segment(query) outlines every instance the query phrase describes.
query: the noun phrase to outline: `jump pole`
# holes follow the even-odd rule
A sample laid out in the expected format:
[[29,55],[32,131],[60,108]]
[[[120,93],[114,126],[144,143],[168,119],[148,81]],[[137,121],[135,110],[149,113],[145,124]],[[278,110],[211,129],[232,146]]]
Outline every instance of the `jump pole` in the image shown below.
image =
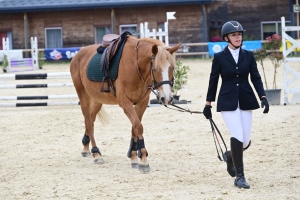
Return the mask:
[[57,106],[74,105],[80,105],[80,102],[76,101],[71,101],[73,102],[46,102],[30,103],[4,103],[0,104],[0,107],[29,107],[46,106]]
[[59,87],[70,87],[74,86],[73,83],[49,83],[45,84],[19,84],[13,85],[15,84],[7,85],[0,85],[0,89],[16,89],[33,88],[42,88]]
[[2,79],[19,80],[37,79],[41,79],[56,78],[70,78],[70,72],[60,72],[58,73],[51,73],[33,74],[1,74],[0,76],[0,80]]
[[44,99],[42,100],[50,99],[48,100],[55,99],[69,99],[78,98],[78,96],[76,95],[49,95],[47,96],[0,96],[0,100],[39,100]]

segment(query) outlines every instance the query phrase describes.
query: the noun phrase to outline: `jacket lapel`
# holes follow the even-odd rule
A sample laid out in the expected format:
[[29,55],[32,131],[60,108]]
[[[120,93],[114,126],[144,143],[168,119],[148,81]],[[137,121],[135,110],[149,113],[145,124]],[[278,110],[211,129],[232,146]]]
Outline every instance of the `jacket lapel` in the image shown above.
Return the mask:
[[238,62],[237,64],[241,63],[241,62],[244,58],[245,57],[244,50],[240,47],[239,55]]
[[224,49],[224,53],[226,58],[227,59],[235,65],[236,65],[236,62],[235,62],[233,57],[230,52],[228,48],[228,47],[227,45]]

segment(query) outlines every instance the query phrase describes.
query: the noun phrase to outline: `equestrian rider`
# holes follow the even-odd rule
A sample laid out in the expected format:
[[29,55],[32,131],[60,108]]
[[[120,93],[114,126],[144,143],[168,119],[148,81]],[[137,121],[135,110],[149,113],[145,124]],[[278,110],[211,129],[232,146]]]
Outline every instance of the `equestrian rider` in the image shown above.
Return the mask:
[[252,51],[242,49],[243,41],[243,32],[245,31],[240,23],[236,21],[228,21],[222,26],[221,33],[222,37],[228,44],[223,51],[215,54],[212,64],[208,89],[206,99],[206,104],[204,108],[203,113],[207,119],[212,118],[211,107],[212,109],[211,102],[215,102],[216,93],[218,84],[219,76],[221,76],[222,81],[218,96],[217,105],[217,112],[221,112],[224,121],[231,135],[230,141],[231,151],[225,152],[228,172],[232,177],[236,177],[234,183],[235,187],[249,189],[250,187],[246,180],[244,173],[243,155],[243,151],[247,149],[251,143],[252,110],[259,108],[259,104],[251,86],[248,80],[249,75],[256,92],[261,101],[261,107],[265,107],[263,113],[268,113],[269,109],[269,105],[264,90],[260,75],[258,71],[256,62]]

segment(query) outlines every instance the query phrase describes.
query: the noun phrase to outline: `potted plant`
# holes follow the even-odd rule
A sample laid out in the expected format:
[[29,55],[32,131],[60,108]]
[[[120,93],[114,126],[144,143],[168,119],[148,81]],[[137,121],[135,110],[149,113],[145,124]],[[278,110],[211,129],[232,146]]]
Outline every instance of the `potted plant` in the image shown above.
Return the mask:
[[273,85],[273,89],[277,89],[276,81],[277,69],[281,64],[283,60],[283,56],[282,53],[279,52],[279,50],[282,44],[282,40],[281,36],[277,34],[273,34],[273,35],[266,38],[267,42],[265,46],[267,53],[268,51],[268,56],[270,59],[272,63],[274,68]]
[[176,64],[173,75],[174,77],[174,81],[172,90],[173,96],[174,99],[179,100],[180,93],[183,87],[187,84],[188,78],[188,71],[190,70],[189,66],[183,65],[181,58],[177,58],[179,59],[176,59]]
[[9,64],[8,62],[8,58],[6,54],[3,54],[3,58],[2,63],[3,72],[6,73],[7,72],[7,68]]
[[[277,86],[276,82],[277,72],[278,67],[280,66],[283,60],[283,55],[279,51],[280,48],[282,44],[282,40],[281,36],[277,34],[273,34],[273,35],[266,38],[267,42],[263,45],[262,49],[260,49],[254,52],[254,55],[256,59],[261,65],[263,69],[263,73],[265,82],[265,88],[266,86],[265,92],[270,104],[273,105],[279,105],[280,103],[281,93],[281,89],[278,89]],[[274,69],[273,80],[273,89],[268,89],[268,87],[265,74],[263,62],[265,58],[267,58],[268,57],[271,61]]]

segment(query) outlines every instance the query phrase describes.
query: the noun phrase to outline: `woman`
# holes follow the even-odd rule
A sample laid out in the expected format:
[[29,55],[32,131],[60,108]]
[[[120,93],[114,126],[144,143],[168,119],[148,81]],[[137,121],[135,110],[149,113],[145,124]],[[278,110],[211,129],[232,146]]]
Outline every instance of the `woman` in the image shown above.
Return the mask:
[[229,130],[231,137],[230,141],[231,151],[227,151],[225,154],[227,165],[227,171],[232,177],[236,177],[234,183],[235,187],[249,189],[250,187],[246,180],[244,175],[243,158],[243,150],[245,150],[251,145],[252,110],[259,108],[259,105],[255,95],[249,83],[248,78],[249,74],[252,83],[261,101],[262,108],[265,106],[263,113],[268,113],[269,109],[269,105],[266,97],[260,75],[258,71],[255,59],[252,51],[242,50],[242,39],[244,30],[240,23],[236,21],[228,21],[223,26],[221,30],[222,37],[229,45],[222,51],[215,54],[213,60],[205,106],[203,113],[207,119],[212,118],[211,109],[211,102],[215,102],[215,100],[219,77],[221,74],[222,82],[218,97],[217,106],[217,112],[221,112],[224,121]]

